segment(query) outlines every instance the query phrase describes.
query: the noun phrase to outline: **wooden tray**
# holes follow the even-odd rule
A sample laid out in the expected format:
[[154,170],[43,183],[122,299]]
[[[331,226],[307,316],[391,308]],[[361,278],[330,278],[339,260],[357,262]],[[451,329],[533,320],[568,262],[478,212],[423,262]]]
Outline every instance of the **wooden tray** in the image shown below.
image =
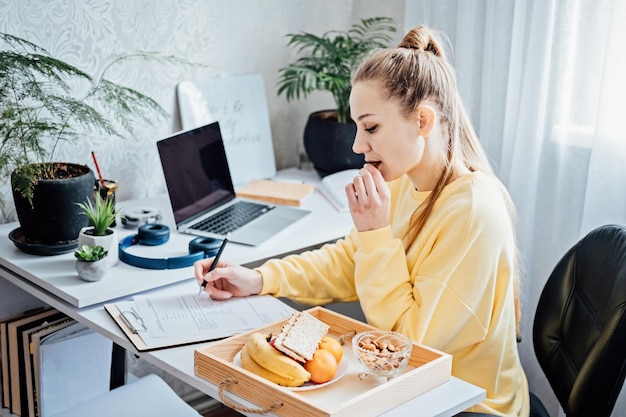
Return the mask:
[[[271,406],[275,407],[270,414],[284,417],[319,416],[373,416],[378,415],[424,392],[449,380],[451,375],[451,355],[414,343],[410,360],[406,369],[392,380],[370,376],[363,380],[359,379],[360,369],[352,352],[351,337],[346,337],[344,347],[344,360],[348,360],[348,369],[341,379],[329,385],[316,389],[304,391],[296,391],[277,385],[234,364],[233,360],[244,344],[249,334],[255,331],[278,334],[286,320],[213,343],[194,352],[194,373],[218,386],[221,400],[238,411],[266,414]],[[329,334],[338,336],[375,329],[374,327],[322,307],[315,307],[306,311],[330,326]]]

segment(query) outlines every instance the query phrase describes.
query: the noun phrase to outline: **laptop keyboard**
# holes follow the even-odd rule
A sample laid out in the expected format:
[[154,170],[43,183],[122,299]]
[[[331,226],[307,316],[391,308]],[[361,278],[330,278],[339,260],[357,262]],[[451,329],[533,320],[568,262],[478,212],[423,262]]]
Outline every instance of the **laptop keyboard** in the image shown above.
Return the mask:
[[235,230],[260,216],[275,207],[246,201],[239,201],[216,214],[205,219],[192,226],[190,228],[207,232],[225,235]]

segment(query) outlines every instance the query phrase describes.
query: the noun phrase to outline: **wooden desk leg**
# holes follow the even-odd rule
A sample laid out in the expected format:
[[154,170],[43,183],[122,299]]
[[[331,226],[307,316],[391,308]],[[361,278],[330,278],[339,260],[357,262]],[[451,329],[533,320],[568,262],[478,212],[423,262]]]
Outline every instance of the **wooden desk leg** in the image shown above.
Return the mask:
[[118,345],[113,342],[112,355],[111,369],[110,382],[110,388],[111,390],[121,386],[125,384],[126,365],[125,361],[126,355],[125,349]]

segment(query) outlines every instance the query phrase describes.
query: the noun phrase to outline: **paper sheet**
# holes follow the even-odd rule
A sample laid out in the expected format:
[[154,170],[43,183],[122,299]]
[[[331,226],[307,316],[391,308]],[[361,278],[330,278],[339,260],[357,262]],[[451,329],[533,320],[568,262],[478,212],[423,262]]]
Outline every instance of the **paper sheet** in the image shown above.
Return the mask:
[[242,298],[237,297],[224,301],[216,301],[204,293],[200,295],[152,296],[137,296],[132,301],[115,303],[131,325],[137,330],[138,334],[147,346],[175,345],[198,341],[219,339],[266,325],[289,317],[295,310],[271,296],[253,296]]

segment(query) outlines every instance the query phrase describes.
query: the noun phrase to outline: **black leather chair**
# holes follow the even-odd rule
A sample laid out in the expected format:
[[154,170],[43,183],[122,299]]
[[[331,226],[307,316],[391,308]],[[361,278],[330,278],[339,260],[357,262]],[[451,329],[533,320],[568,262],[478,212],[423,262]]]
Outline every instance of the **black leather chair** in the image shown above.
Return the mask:
[[[619,225],[606,225],[593,230],[568,251],[555,267],[540,296],[533,324],[533,342],[537,359],[567,417],[608,417],[612,411],[623,384],[626,373],[626,227]],[[531,417],[550,417],[541,401],[531,393]]]

